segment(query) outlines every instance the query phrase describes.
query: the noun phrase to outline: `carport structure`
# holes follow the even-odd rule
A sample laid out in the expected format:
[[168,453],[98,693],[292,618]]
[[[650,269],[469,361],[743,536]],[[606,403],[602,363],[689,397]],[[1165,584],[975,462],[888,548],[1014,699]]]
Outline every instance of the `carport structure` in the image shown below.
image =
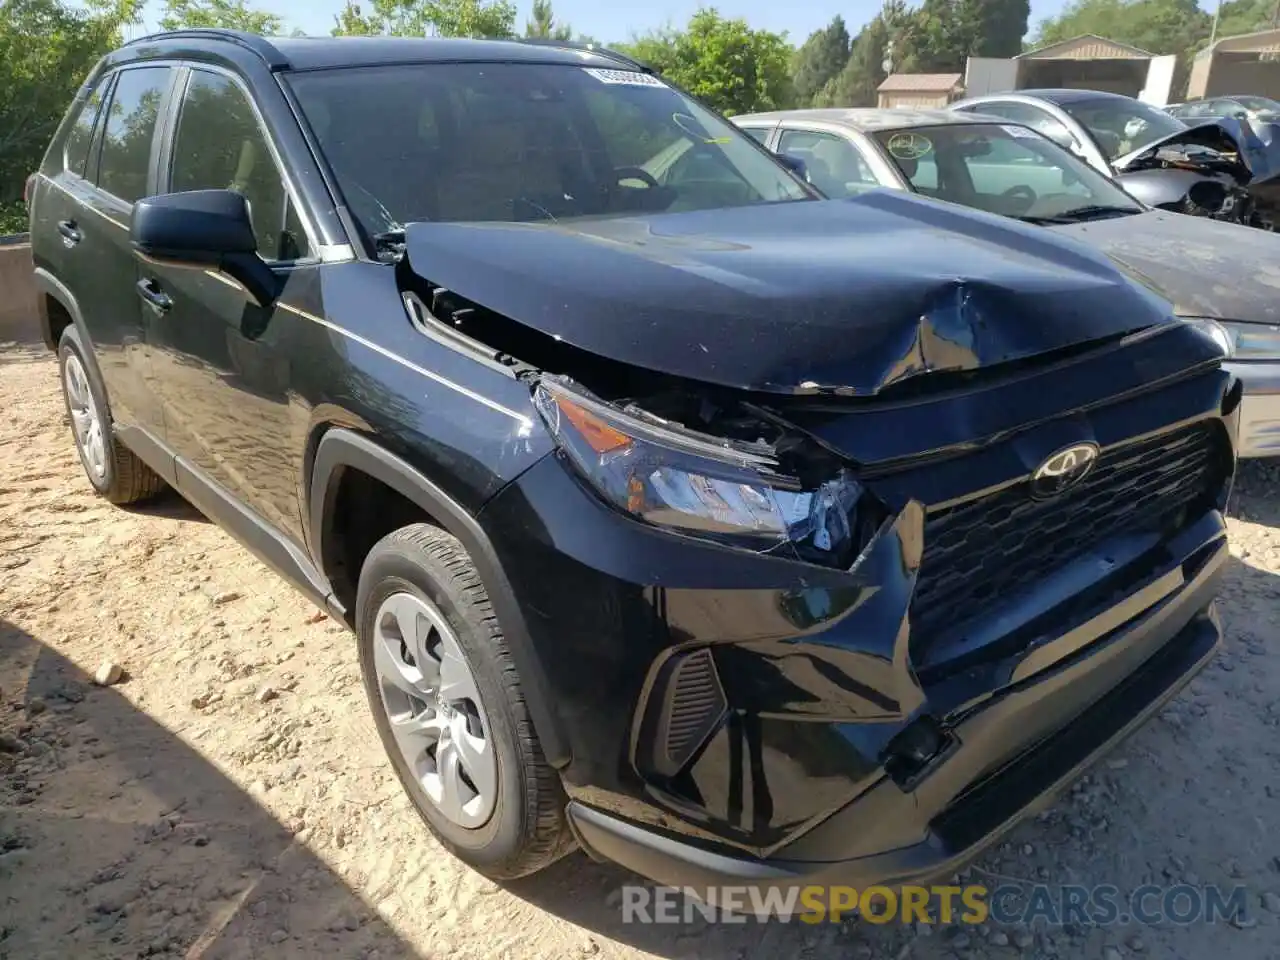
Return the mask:
[[1167,104],[1176,63],[1176,56],[1156,56],[1133,46],[1092,34],[1084,34],[1030,51],[1009,59],[972,57],[967,60],[965,82],[967,96],[1027,89],[1090,89],[1132,96],[1157,105]]
[[1280,29],[1274,28],[1267,30],[1220,39],[1197,54],[1192,65],[1187,94],[1187,100],[1217,96],[1252,94],[1275,98],[1280,97]]

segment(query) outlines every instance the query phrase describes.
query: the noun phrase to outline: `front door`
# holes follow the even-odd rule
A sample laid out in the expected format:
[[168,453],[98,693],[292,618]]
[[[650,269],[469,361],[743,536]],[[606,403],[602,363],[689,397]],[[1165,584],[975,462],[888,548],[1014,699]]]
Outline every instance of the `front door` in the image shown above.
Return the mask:
[[[298,505],[290,411],[290,356],[278,343],[291,327],[273,309],[263,309],[236,282],[217,272],[145,262],[140,267],[157,379],[165,413],[167,442],[177,455],[280,530],[298,529]],[[295,264],[308,255],[308,241],[297,220],[264,129],[245,89],[228,75],[194,67],[179,85],[180,95],[168,165],[160,179],[169,192],[231,188],[247,198],[262,255],[283,277],[292,275],[301,283],[310,269]]]

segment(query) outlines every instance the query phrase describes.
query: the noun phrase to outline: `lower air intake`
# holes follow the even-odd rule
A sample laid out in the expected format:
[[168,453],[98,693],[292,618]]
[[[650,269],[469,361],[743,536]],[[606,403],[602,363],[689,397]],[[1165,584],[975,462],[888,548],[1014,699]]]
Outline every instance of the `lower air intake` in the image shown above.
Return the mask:
[[665,776],[673,776],[686,766],[709,735],[716,729],[728,705],[710,650],[703,648],[684,654],[677,654],[666,663],[651,696],[649,710],[652,726],[655,772]]

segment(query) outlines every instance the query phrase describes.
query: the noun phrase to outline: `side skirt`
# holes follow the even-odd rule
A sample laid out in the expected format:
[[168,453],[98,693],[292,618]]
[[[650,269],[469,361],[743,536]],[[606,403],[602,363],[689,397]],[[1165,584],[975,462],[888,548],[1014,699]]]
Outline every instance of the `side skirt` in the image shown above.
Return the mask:
[[115,424],[116,438],[132,450],[194,506],[235,538],[314,603],[340,621],[343,614],[326,579],[306,553],[198,468],[173,452],[168,446],[142,427]]

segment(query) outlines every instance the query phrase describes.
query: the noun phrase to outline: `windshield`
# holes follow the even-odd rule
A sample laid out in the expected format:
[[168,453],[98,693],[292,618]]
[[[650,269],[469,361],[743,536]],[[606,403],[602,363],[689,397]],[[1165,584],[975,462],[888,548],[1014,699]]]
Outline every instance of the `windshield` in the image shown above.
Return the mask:
[[1252,111],[1266,113],[1280,113],[1280,103],[1264,97],[1254,96],[1238,96],[1231,99]]
[[370,237],[393,231],[412,221],[545,221],[651,212],[673,212],[809,199],[809,191],[751,139],[723,120],[648,74],[625,70],[602,70],[568,65],[441,63],[316,71],[288,77],[303,112],[342,189],[348,207]]
[[1162,110],[1136,100],[1121,98],[1100,98],[1064,102],[1059,105],[1086,128],[1109,161],[1114,160],[1154,142],[1186,129],[1186,125]]
[[1001,215],[1037,220],[1141,212],[1142,208],[1119,187],[1059,146],[1029,128],[1013,124],[969,123],[927,126],[874,134],[888,155],[917,193]]

